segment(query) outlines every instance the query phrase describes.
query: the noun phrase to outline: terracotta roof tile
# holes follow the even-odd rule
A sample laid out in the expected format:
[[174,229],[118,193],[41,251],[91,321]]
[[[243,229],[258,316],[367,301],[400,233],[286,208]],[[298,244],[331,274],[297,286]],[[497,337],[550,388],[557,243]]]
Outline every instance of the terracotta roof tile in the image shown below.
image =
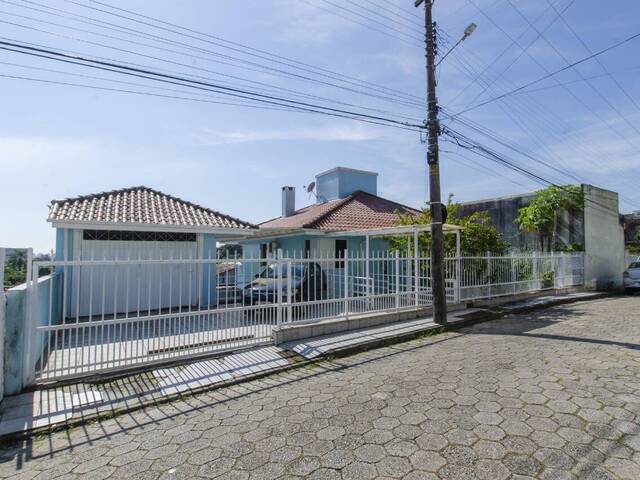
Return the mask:
[[221,213],[183,200],[144,186],[130,188],[60,200],[51,201],[48,221],[65,222],[84,222],[114,224],[136,224],[245,229],[257,227],[249,223]]
[[336,231],[381,228],[396,226],[398,222],[400,214],[420,215],[419,211],[415,209],[365,192],[359,191],[346,198],[332,201],[322,204],[311,205],[298,210],[292,215],[288,217],[279,217],[260,224],[260,228],[305,228],[329,231]]

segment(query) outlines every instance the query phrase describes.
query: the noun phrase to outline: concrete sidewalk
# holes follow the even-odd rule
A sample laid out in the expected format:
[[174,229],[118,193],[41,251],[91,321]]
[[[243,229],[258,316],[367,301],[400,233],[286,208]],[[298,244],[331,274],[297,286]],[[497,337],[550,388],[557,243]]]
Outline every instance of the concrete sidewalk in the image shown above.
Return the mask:
[[[0,438],[45,431],[79,425],[107,416],[111,416],[171,401],[184,396],[257,378],[277,372],[306,365],[314,361],[328,356],[347,355],[353,351],[368,349],[385,344],[395,343],[421,335],[442,331],[446,328],[434,323],[430,316],[416,319],[287,343],[279,347],[270,346],[233,353],[223,357],[163,368],[100,383],[82,383],[35,391],[5,398],[0,407]],[[447,329],[454,329],[466,324],[494,319],[504,315],[578,301],[597,299],[607,294],[586,292],[558,295],[548,295],[482,308],[469,308],[451,312]]]

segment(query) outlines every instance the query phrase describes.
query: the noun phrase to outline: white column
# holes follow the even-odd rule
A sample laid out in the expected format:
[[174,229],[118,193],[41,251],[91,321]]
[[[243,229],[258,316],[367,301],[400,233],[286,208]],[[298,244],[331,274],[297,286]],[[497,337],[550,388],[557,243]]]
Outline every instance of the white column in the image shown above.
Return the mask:
[[344,269],[343,267],[344,274],[344,310],[345,318],[348,318],[349,302],[349,281],[348,274],[349,268],[348,259],[349,255],[348,254],[348,250],[344,250]]
[[415,303],[416,307],[418,306],[419,302],[419,253],[418,232],[417,227],[414,227],[414,281]]
[[461,235],[460,230],[456,230],[456,272],[455,291],[455,295],[456,303],[459,303],[461,300]]
[[366,234],[365,239],[365,266],[366,288],[366,295],[368,299],[371,295],[370,284],[370,238],[368,234]]

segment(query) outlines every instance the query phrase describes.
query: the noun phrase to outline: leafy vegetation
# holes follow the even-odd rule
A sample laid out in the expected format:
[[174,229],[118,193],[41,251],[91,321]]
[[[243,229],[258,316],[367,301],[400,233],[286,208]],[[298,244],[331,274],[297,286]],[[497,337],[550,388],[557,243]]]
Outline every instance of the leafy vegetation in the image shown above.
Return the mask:
[[8,288],[24,283],[26,278],[26,262],[27,256],[25,250],[13,250],[6,259],[5,268],[5,273],[4,286]]
[[574,213],[584,210],[584,196],[580,186],[573,185],[564,187],[551,186],[538,191],[530,204],[520,209],[515,222],[523,232],[537,233],[540,247],[542,251],[549,251],[556,247],[556,239],[559,213],[564,212]]
[[[24,249],[14,249],[16,250],[11,250],[5,261],[5,269],[4,288],[10,288],[25,283],[26,279],[27,255],[27,251]],[[51,259],[50,254],[39,254],[34,256],[34,261],[46,261]],[[50,268],[40,268],[39,273],[40,277],[50,274]]]
[[[510,245],[502,237],[495,227],[491,226],[489,214],[485,211],[477,212],[463,217],[459,217],[459,205],[453,201],[453,195],[449,195],[447,204],[448,216],[447,223],[462,227],[461,238],[461,254],[468,256],[486,255],[487,251],[496,254],[504,254]],[[401,215],[398,225],[422,225],[429,224],[431,220],[430,211],[424,208],[420,216],[416,218],[410,215]],[[390,240],[390,248],[406,254],[407,248],[407,237],[395,237]],[[445,256],[455,256],[456,250],[456,240],[454,235],[445,235]],[[419,247],[421,251],[428,251],[431,247],[431,237],[427,235],[419,235]]]

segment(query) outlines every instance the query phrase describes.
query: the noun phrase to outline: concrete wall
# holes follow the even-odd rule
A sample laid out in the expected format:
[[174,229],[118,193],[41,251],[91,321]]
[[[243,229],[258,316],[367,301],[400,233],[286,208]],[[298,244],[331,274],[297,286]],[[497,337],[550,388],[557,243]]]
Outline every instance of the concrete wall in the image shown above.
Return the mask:
[[[4,352],[4,394],[11,395],[19,393],[23,387],[24,355],[25,350],[28,321],[27,289],[25,284],[9,289],[6,294],[6,306]],[[61,274],[55,274],[43,277],[38,280],[36,325],[41,326],[58,323],[61,316]],[[33,351],[35,360],[39,360],[44,344],[47,340],[43,334],[34,337]]]
[[[497,198],[461,203],[458,215],[464,217],[476,212],[486,211],[489,215],[491,224],[502,234],[504,239],[510,244],[513,250],[541,250],[538,234],[522,232],[515,221],[521,208],[527,206],[535,196],[535,191],[521,195]],[[564,245],[579,244],[584,246],[583,223],[583,213],[571,214],[565,212],[559,217],[556,243]]]
[[587,185],[583,185],[583,191],[585,195],[584,224],[585,248],[585,284],[593,288],[602,289],[620,288],[622,284],[622,273],[625,269],[624,232],[618,211],[618,193]]
[[[602,289],[617,288],[621,286],[624,261],[624,233],[618,210],[618,193],[589,185],[581,185],[585,198],[585,207],[583,211],[572,214],[563,211],[559,219],[556,243],[564,245],[578,244],[583,246],[585,253],[585,283],[593,288]],[[521,232],[515,222],[519,209],[527,205],[535,197],[535,192],[522,195],[462,203],[459,212],[459,216],[466,216],[478,211],[488,211],[492,223],[515,250],[541,250],[537,235]]]

